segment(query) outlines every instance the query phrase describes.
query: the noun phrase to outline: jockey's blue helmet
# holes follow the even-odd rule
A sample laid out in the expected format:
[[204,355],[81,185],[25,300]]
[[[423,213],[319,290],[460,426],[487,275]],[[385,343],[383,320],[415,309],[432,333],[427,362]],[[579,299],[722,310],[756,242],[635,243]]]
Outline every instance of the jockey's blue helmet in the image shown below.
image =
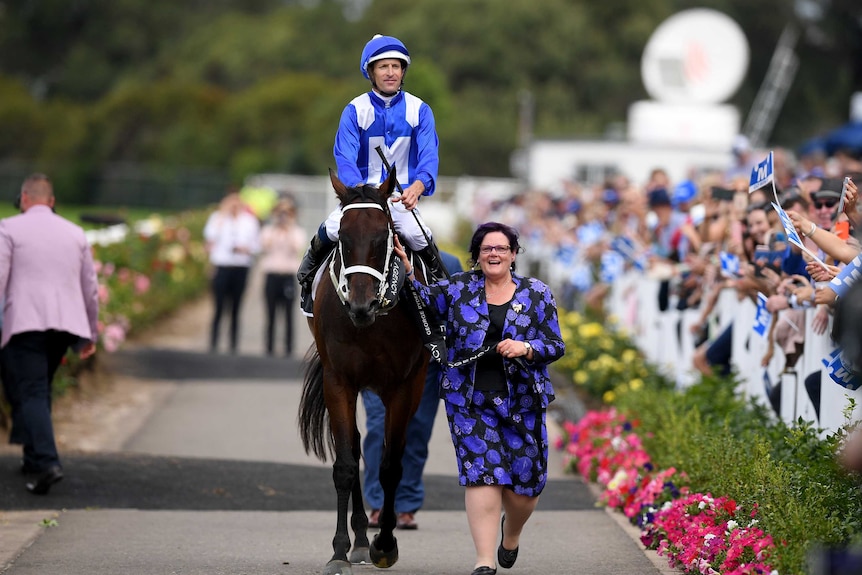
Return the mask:
[[411,63],[409,52],[401,41],[396,38],[389,36],[377,35],[373,37],[365,46],[362,52],[360,67],[365,78],[370,80],[368,72],[368,66],[374,62],[382,59],[395,58],[403,61],[405,69]]

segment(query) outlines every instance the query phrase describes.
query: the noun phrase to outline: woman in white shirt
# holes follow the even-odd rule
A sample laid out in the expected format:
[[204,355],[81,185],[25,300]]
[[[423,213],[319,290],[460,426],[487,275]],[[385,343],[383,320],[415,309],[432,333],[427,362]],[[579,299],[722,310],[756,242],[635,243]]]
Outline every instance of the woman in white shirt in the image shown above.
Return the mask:
[[210,215],[203,232],[210,261],[215,268],[212,283],[215,305],[211,331],[210,348],[212,352],[217,352],[222,311],[228,302],[231,307],[230,336],[230,353],[237,353],[240,308],[248,277],[249,270],[259,249],[260,224],[257,218],[246,207],[236,192],[230,192],[221,202],[218,210]]

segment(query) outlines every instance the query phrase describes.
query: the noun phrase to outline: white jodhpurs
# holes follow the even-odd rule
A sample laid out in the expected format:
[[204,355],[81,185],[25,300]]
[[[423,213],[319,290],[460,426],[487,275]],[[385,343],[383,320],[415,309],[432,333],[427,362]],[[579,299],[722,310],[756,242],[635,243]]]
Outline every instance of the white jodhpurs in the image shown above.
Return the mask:
[[[431,237],[431,231],[422,219],[417,206],[412,212],[404,208],[401,202],[390,202],[389,205],[395,230],[400,235],[411,250],[418,251],[428,246],[427,242],[422,230],[424,228],[426,234]],[[324,223],[327,235],[332,241],[337,241],[339,236],[340,222],[342,215],[342,207],[340,203],[329,215]]]

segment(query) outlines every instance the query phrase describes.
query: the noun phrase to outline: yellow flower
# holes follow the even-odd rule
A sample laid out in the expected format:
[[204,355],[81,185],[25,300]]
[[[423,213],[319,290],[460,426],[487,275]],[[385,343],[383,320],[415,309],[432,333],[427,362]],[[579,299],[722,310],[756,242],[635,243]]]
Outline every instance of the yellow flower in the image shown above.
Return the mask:
[[579,335],[583,338],[589,339],[590,338],[594,338],[600,336],[604,331],[602,325],[596,322],[592,322],[590,323],[581,325],[578,329]]
[[604,393],[602,398],[604,402],[609,404],[614,402],[616,395],[614,392],[609,390]]
[[576,384],[582,385],[586,383],[589,378],[588,373],[582,370],[579,370],[574,373],[573,379]]
[[634,391],[636,391],[642,389],[644,384],[643,380],[639,378],[634,378],[636,379],[632,379],[629,383],[630,388]]
[[623,351],[621,358],[623,362],[628,364],[634,362],[638,358],[638,354],[635,350],[631,349],[627,349]]
[[582,322],[582,316],[578,312],[574,311],[569,311],[565,316],[565,321],[573,324],[577,324]]

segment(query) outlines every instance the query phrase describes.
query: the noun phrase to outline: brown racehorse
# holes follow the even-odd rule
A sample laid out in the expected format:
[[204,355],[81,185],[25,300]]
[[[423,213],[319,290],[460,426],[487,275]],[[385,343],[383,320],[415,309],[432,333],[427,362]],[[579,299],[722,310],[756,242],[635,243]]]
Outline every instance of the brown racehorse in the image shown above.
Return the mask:
[[[385,313],[384,289],[393,260],[392,255],[394,231],[387,201],[395,185],[394,169],[382,186],[347,187],[330,172],[331,181],[343,208],[338,242],[330,265],[315,291],[314,315],[309,322],[316,346],[308,356],[298,421],[304,447],[326,461],[327,450],[334,453],[333,476],[337,497],[337,527],[333,542],[334,554],[325,567],[324,575],[352,575],[351,563],[371,562],[378,567],[389,567],[398,560],[397,541],[393,534],[396,524],[394,505],[395,493],[401,478],[406,428],[421,399],[429,357],[405,303],[399,303]],[[386,408],[384,446],[379,478],[384,492],[384,502],[380,516],[380,531],[369,546],[367,535],[368,520],[364,508],[360,478],[361,441],[356,422],[357,399],[361,389],[376,391]],[[348,504],[352,496],[351,526],[354,533],[353,550],[348,529]]]

